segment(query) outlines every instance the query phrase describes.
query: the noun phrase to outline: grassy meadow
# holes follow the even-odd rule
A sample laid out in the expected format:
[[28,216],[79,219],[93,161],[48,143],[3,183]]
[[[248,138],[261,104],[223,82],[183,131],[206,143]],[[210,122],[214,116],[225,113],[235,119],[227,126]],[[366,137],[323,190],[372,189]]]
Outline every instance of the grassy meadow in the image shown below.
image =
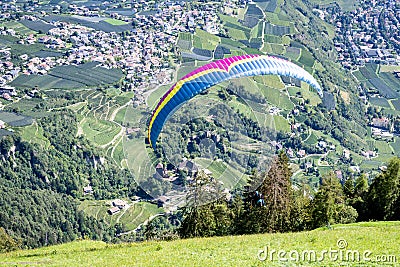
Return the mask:
[[207,238],[199,238],[161,242],[157,241],[138,243],[112,245],[103,242],[86,240],[32,250],[22,250],[8,253],[0,254],[0,264],[19,266],[23,265],[34,266],[38,265],[53,266],[211,266],[395,266],[400,256],[400,222],[370,222],[345,225],[333,225],[332,229],[322,228],[307,232],[266,234]]

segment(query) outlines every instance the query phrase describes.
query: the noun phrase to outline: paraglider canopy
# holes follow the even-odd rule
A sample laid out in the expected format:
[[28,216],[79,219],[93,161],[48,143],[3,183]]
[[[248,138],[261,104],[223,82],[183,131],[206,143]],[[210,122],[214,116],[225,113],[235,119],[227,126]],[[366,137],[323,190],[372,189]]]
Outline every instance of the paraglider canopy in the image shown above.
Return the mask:
[[277,75],[286,76],[298,79],[307,83],[316,89],[321,98],[323,97],[323,92],[320,86],[313,76],[299,66],[291,62],[284,59],[271,56],[254,55],[246,55],[230,57],[207,64],[191,72],[183,77],[168,90],[160,100],[153,113],[149,123],[148,132],[148,139],[152,148],[155,149],[157,139],[166,121],[175,111],[178,107],[205,90],[217,84],[230,79],[253,76],[264,75]]

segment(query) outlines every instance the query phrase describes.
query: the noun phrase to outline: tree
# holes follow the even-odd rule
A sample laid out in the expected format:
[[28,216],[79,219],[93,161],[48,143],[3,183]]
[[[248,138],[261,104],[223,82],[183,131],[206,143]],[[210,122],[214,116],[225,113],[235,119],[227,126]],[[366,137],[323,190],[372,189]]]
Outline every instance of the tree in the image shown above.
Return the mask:
[[0,253],[8,252],[11,251],[15,250],[19,248],[20,244],[7,234],[4,228],[0,227]]
[[310,228],[311,216],[310,208],[311,202],[311,195],[310,191],[312,190],[309,185],[303,184],[300,189],[301,190],[294,191],[294,201],[291,212],[291,231],[301,231],[306,230]]
[[294,201],[294,196],[290,179],[292,173],[288,164],[288,158],[284,152],[280,152],[278,156],[274,160],[268,173],[254,174],[252,181],[253,184],[262,181],[260,186],[255,191],[247,193],[247,196],[245,200],[245,205],[247,213],[243,222],[244,226],[243,233],[265,232],[281,232],[290,230],[292,228],[291,221],[291,214]]
[[320,227],[327,224],[342,223],[347,223],[355,221],[357,217],[357,213],[355,209],[345,204],[345,198],[342,187],[338,179],[333,172],[329,172],[326,176],[322,178],[322,183],[312,202],[312,226],[315,228]]
[[359,215],[358,219],[359,221],[363,221],[368,219],[368,209],[366,200],[368,191],[368,180],[365,174],[362,174],[356,178],[352,197],[347,199],[347,203],[357,210],[357,211]]
[[232,220],[231,212],[226,203],[222,197],[221,185],[213,178],[207,175],[203,171],[199,171],[195,176],[191,184],[189,184],[189,191],[187,195],[186,206],[182,208],[183,220],[181,225],[178,231],[180,236],[184,238],[197,237],[204,237],[218,235],[225,235],[230,233],[230,227]]
[[368,202],[369,218],[379,220],[396,220],[400,219],[400,206],[399,208],[400,200],[400,158],[393,158],[389,163],[386,171],[378,175],[373,181],[370,187],[368,194]]
[[368,180],[365,174],[362,174],[356,178],[355,184],[355,188],[354,190],[355,196],[358,196],[362,197],[368,190]]
[[354,179],[351,177],[347,179],[346,180],[343,185],[343,192],[347,199],[352,199],[354,198],[355,188]]
[[199,237],[206,237],[214,235],[215,223],[214,217],[210,210],[210,205],[209,204],[199,207],[195,206],[187,207],[183,208],[184,219],[180,228],[179,229],[179,234],[182,238]]
[[147,241],[148,240],[171,240],[176,239],[179,237],[176,233],[176,227],[170,223],[167,216],[158,216],[149,222],[146,226],[144,231],[144,235]]
[[394,130],[396,133],[400,133],[400,118],[396,118],[396,120],[394,122],[393,126]]

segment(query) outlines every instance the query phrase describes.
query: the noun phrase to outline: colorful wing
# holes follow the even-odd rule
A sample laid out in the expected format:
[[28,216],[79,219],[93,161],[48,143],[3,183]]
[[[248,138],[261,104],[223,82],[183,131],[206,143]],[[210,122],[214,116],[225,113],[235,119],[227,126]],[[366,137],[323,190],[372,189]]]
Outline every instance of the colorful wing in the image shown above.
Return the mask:
[[280,58],[263,55],[245,55],[241,56],[236,56],[216,61],[205,65],[191,72],[182,78],[168,90],[160,100],[151,117],[148,129],[148,137],[151,147],[155,149],[157,139],[161,131],[163,126],[169,117],[184,103],[205,90],[217,84],[230,79],[244,77],[262,75],[276,75],[287,76],[298,79],[307,83],[316,89],[319,95],[323,98],[323,93],[321,88],[317,81],[306,71],[297,65],[289,61]]

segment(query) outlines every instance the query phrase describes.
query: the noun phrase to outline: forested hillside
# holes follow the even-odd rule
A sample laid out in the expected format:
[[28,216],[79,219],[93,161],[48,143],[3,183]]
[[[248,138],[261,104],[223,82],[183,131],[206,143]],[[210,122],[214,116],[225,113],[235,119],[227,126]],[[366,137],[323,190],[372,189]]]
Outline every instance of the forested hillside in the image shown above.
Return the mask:
[[138,190],[131,174],[126,170],[121,170],[107,160],[100,164],[100,157],[105,157],[82,137],[76,137],[77,127],[76,115],[69,111],[62,111],[51,115],[38,121],[45,131],[44,136],[50,141],[50,145],[46,148],[34,143],[28,143],[16,135],[1,138],[0,144],[1,162],[0,169],[1,203],[0,208],[1,212],[0,227],[6,228],[7,233],[20,242],[23,247],[34,247],[64,242],[86,237],[95,239],[108,240],[115,237],[112,227],[85,214],[77,208],[79,198],[84,198],[83,187],[90,183],[96,188],[92,195],[96,199],[106,199],[132,196],[137,194]]

